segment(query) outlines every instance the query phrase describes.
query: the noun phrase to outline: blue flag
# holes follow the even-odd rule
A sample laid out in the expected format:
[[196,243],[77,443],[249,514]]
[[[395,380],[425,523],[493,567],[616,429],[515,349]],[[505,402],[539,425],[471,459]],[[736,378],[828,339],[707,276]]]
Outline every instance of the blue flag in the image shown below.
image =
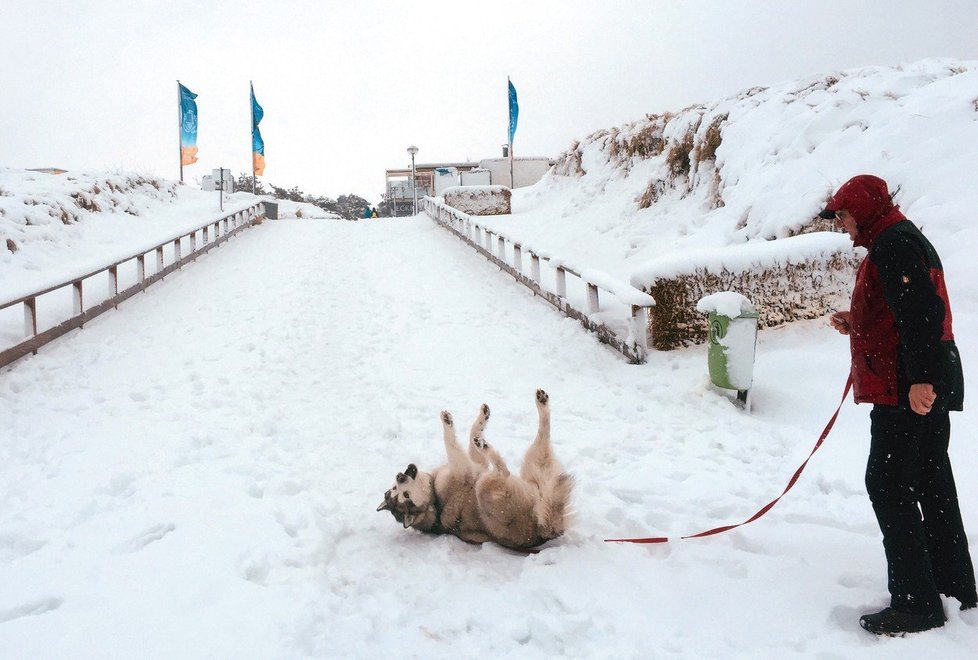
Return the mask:
[[509,117],[509,140],[510,149],[511,151],[517,126],[519,109],[516,90],[512,82],[508,80]]
[[196,145],[198,126],[198,118],[197,105],[195,101],[197,95],[178,82],[180,101],[181,135],[180,141],[181,151],[181,165],[188,165],[196,162],[198,149]]
[[250,87],[250,97],[252,109],[252,132],[253,154],[253,171],[256,176],[262,176],[265,164],[264,157],[264,143],[258,126],[263,117],[263,110],[256,100],[252,84]]

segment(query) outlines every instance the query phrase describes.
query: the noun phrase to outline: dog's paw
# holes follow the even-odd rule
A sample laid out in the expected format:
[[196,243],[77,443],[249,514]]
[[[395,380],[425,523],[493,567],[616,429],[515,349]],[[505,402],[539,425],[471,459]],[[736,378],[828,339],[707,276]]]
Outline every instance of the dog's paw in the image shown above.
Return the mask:
[[481,406],[480,410],[482,417],[486,420],[488,420],[490,416],[490,409],[487,404],[483,403]]
[[543,405],[547,405],[549,401],[549,395],[542,389],[538,389],[536,392],[536,400],[539,404]]
[[445,426],[453,426],[453,419],[451,413],[448,411],[441,411],[441,420]]
[[472,439],[473,445],[480,450],[486,450],[489,446],[487,442],[483,436],[479,436]]

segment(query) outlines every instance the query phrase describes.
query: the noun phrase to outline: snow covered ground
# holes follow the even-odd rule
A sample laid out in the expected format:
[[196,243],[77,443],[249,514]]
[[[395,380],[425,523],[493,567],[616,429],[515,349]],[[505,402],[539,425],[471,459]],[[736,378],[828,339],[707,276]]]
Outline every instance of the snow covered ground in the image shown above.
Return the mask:
[[[858,628],[857,616],[888,604],[881,540],[862,481],[868,445],[868,407],[845,403],[835,429],[793,489],[761,520],[723,535],[684,542],[677,537],[747,518],[781,492],[839,403],[848,367],[847,341],[818,319],[760,333],[750,415],[708,385],[704,346],[650,355],[647,365],[629,365],[426,217],[363,222],[293,219],[264,222],[79,330],[0,372],[0,658],[372,658],[376,657],[801,658],[971,658],[978,647],[978,614],[948,602],[946,628],[902,639],[877,639]],[[493,409],[486,437],[514,465],[535,431],[535,388],[551,393],[555,451],[576,480],[576,526],[532,555],[405,531],[375,506],[408,461],[430,468],[444,460],[438,412],[447,408],[465,425],[484,401]],[[621,276],[698,228],[706,245],[740,241],[692,195],[635,214],[606,212],[643,186],[617,173],[602,188],[587,180],[552,182],[516,194],[507,233],[525,233],[531,243]],[[0,302],[15,290],[200,225],[217,212],[214,196],[180,187],[170,200],[129,200],[139,214],[95,213],[72,224],[24,224],[8,211],[23,206],[24,174],[0,170],[0,237],[16,237],[18,253],[0,251]],[[974,92],[954,87],[928,137],[931,148],[880,174],[912,181],[903,192],[944,258],[967,381],[978,382],[978,343],[967,330],[978,322],[973,191],[966,183],[977,141],[957,140],[975,131]],[[978,401],[970,386],[964,413],[953,415],[952,458],[973,556],[978,543],[978,462],[973,447]],[[863,143],[834,139],[846,126],[832,122],[836,160],[873,171]],[[886,130],[903,131],[902,117],[881,100],[868,133],[883,144]],[[741,170],[737,194],[767,196],[771,182]],[[604,538],[651,535],[672,537],[664,546],[614,545]],[[806,190],[798,167],[783,164],[778,191]],[[798,128],[785,117],[766,115],[776,143]],[[760,234],[778,224],[776,204],[756,218]],[[57,178],[37,197],[49,201],[64,193]],[[975,78],[965,67],[943,89]],[[882,81],[863,82],[892,102]],[[667,216],[680,224],[653,238]],[[814,193],[806,193],[805,213],[817,207]]]
[[[0,583],[0,647],[6,657],[516,657],[969,657],[978,644],[978,617],[949,605],[945,630],[900,640],[874,638],[857,628],[858,614],[886,604],[885,569],[879,535],[861,483],[868,433],[867,410],[847,404],[833,433],[797,485],[764,519],[723,536],[652,546],[611,545],[603,538],[652,534],[679,535],[746,518],[781,491],[839,401],[847,367],[845,340],[818,321],[761,333],[752,415],[744,414],[708,386],[703,348],[653,354],[643,367],[627,364],[425,218],[365,223],[278,220],[250,230],[126,305],[0,373]],[[533,434],[535,387],[545,387],[553,398],[555,448],[577,480],[575,529],[534,556],[406,531],[374,507],[408,461],[431,467],[443,460],[438,412],[447,408],[465,421],[484,400],[494,409],[487,436],[514,463]],[[955,419],[954,457],[972,545],[978,544],[974,453],[969,446],[975,406]],[[962,345],[966,365],[978,365],[975,342]],[[965,310],[962,328],[978,320]]]

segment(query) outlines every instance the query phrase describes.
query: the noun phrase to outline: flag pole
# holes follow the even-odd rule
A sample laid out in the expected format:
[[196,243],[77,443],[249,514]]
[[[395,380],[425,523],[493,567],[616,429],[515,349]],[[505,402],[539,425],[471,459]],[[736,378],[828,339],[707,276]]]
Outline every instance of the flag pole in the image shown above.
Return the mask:
[[[513,146],[512,142],[513,136],[511,130],[509,133],[509,148],[508,148],[510,164],[511,184],[511,190],[515,189],[514,172],[514,163]],[[509,90],[511,83],[510,78],[507,76],[507,98],[509,98]],[[509,109],[510,117],[510,121],[512,121],[512,109],[511,105]]]
[[251,121],[250,131],[249,132],[251,140],[252,166],[252,195],[256,194],[256,180],[254,150],[254,104],[253,81],[249,80],[250,93],[249,98],[249,102]]
[[178,114],[178,157],[180,177],[180,183],[183,183],[182,143],[182,99],[180,91],[180,82],[177,78]]

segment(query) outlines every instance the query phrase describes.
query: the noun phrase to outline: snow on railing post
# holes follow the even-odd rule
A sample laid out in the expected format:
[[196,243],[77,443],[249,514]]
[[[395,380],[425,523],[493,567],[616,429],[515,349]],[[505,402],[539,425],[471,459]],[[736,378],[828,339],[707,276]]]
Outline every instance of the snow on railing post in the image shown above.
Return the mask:
[[481,245],[483,240],[482,236],[483,228],[477,224],[475,227],[475,232],[474,241],[477,245]]
[[559,265],[556,269],[556,294],[561,298],[566,299],[567,295],[566,290],[566,272],[564,268]]
[[72,283],[73,295],[73,315],[78,316],[84,311],[83,304],[83,287],[82,280],[77,280]]
[[[36,297],[32,297],[24,301],[24,324],[25,334],[27,337],[31,337],[37,334],[37,322],[36,301]],[[36,354],[36,349],[33,353]]]
[[208,226],[205,225],[203,228],[202,240],[202,244],[206,246],[209,241],[209,235]]
[[108,267],[108,297],[112,298],[118,295],[118,265]]
[[539,256],[531,251],[531,277],[537,284],[541,284],[541,271],[540,260]]
[[196,253],[196,231],[189,233],[190,243],[190,254]]
[[514,243],[513,250],[513,266],[517,273],[522,273],[522,256],[521,245],[518,243]]
[[599,306],[598,287],[594,284],[587,282],[587,300],[588,314],[593,314],[599,311]]
[[643,306],[635,305],[631,305],[630,334],[634,343],[640,354],[640,357],[644,357],[648,352],[648,308]]
[[490,230],[486,229],[485,234],[485,250],[491,254],[492,250],[492,238],[494,234]]
[[178,238],[173,241],[174,249],[174,261],[176,262],[180,261],[181,257],[182,257],[181,240],[182,239]]
[[164,254],[163,245],[156,247],[156,259],[157,273],[162,272],[164,268]]
[[139,284],[143,283],[145,279],[145,252],[137,257],[137,279]]
[[498,252],[497,257],[501,260],[505,261],[505,239],[500,235],[497,240]]

